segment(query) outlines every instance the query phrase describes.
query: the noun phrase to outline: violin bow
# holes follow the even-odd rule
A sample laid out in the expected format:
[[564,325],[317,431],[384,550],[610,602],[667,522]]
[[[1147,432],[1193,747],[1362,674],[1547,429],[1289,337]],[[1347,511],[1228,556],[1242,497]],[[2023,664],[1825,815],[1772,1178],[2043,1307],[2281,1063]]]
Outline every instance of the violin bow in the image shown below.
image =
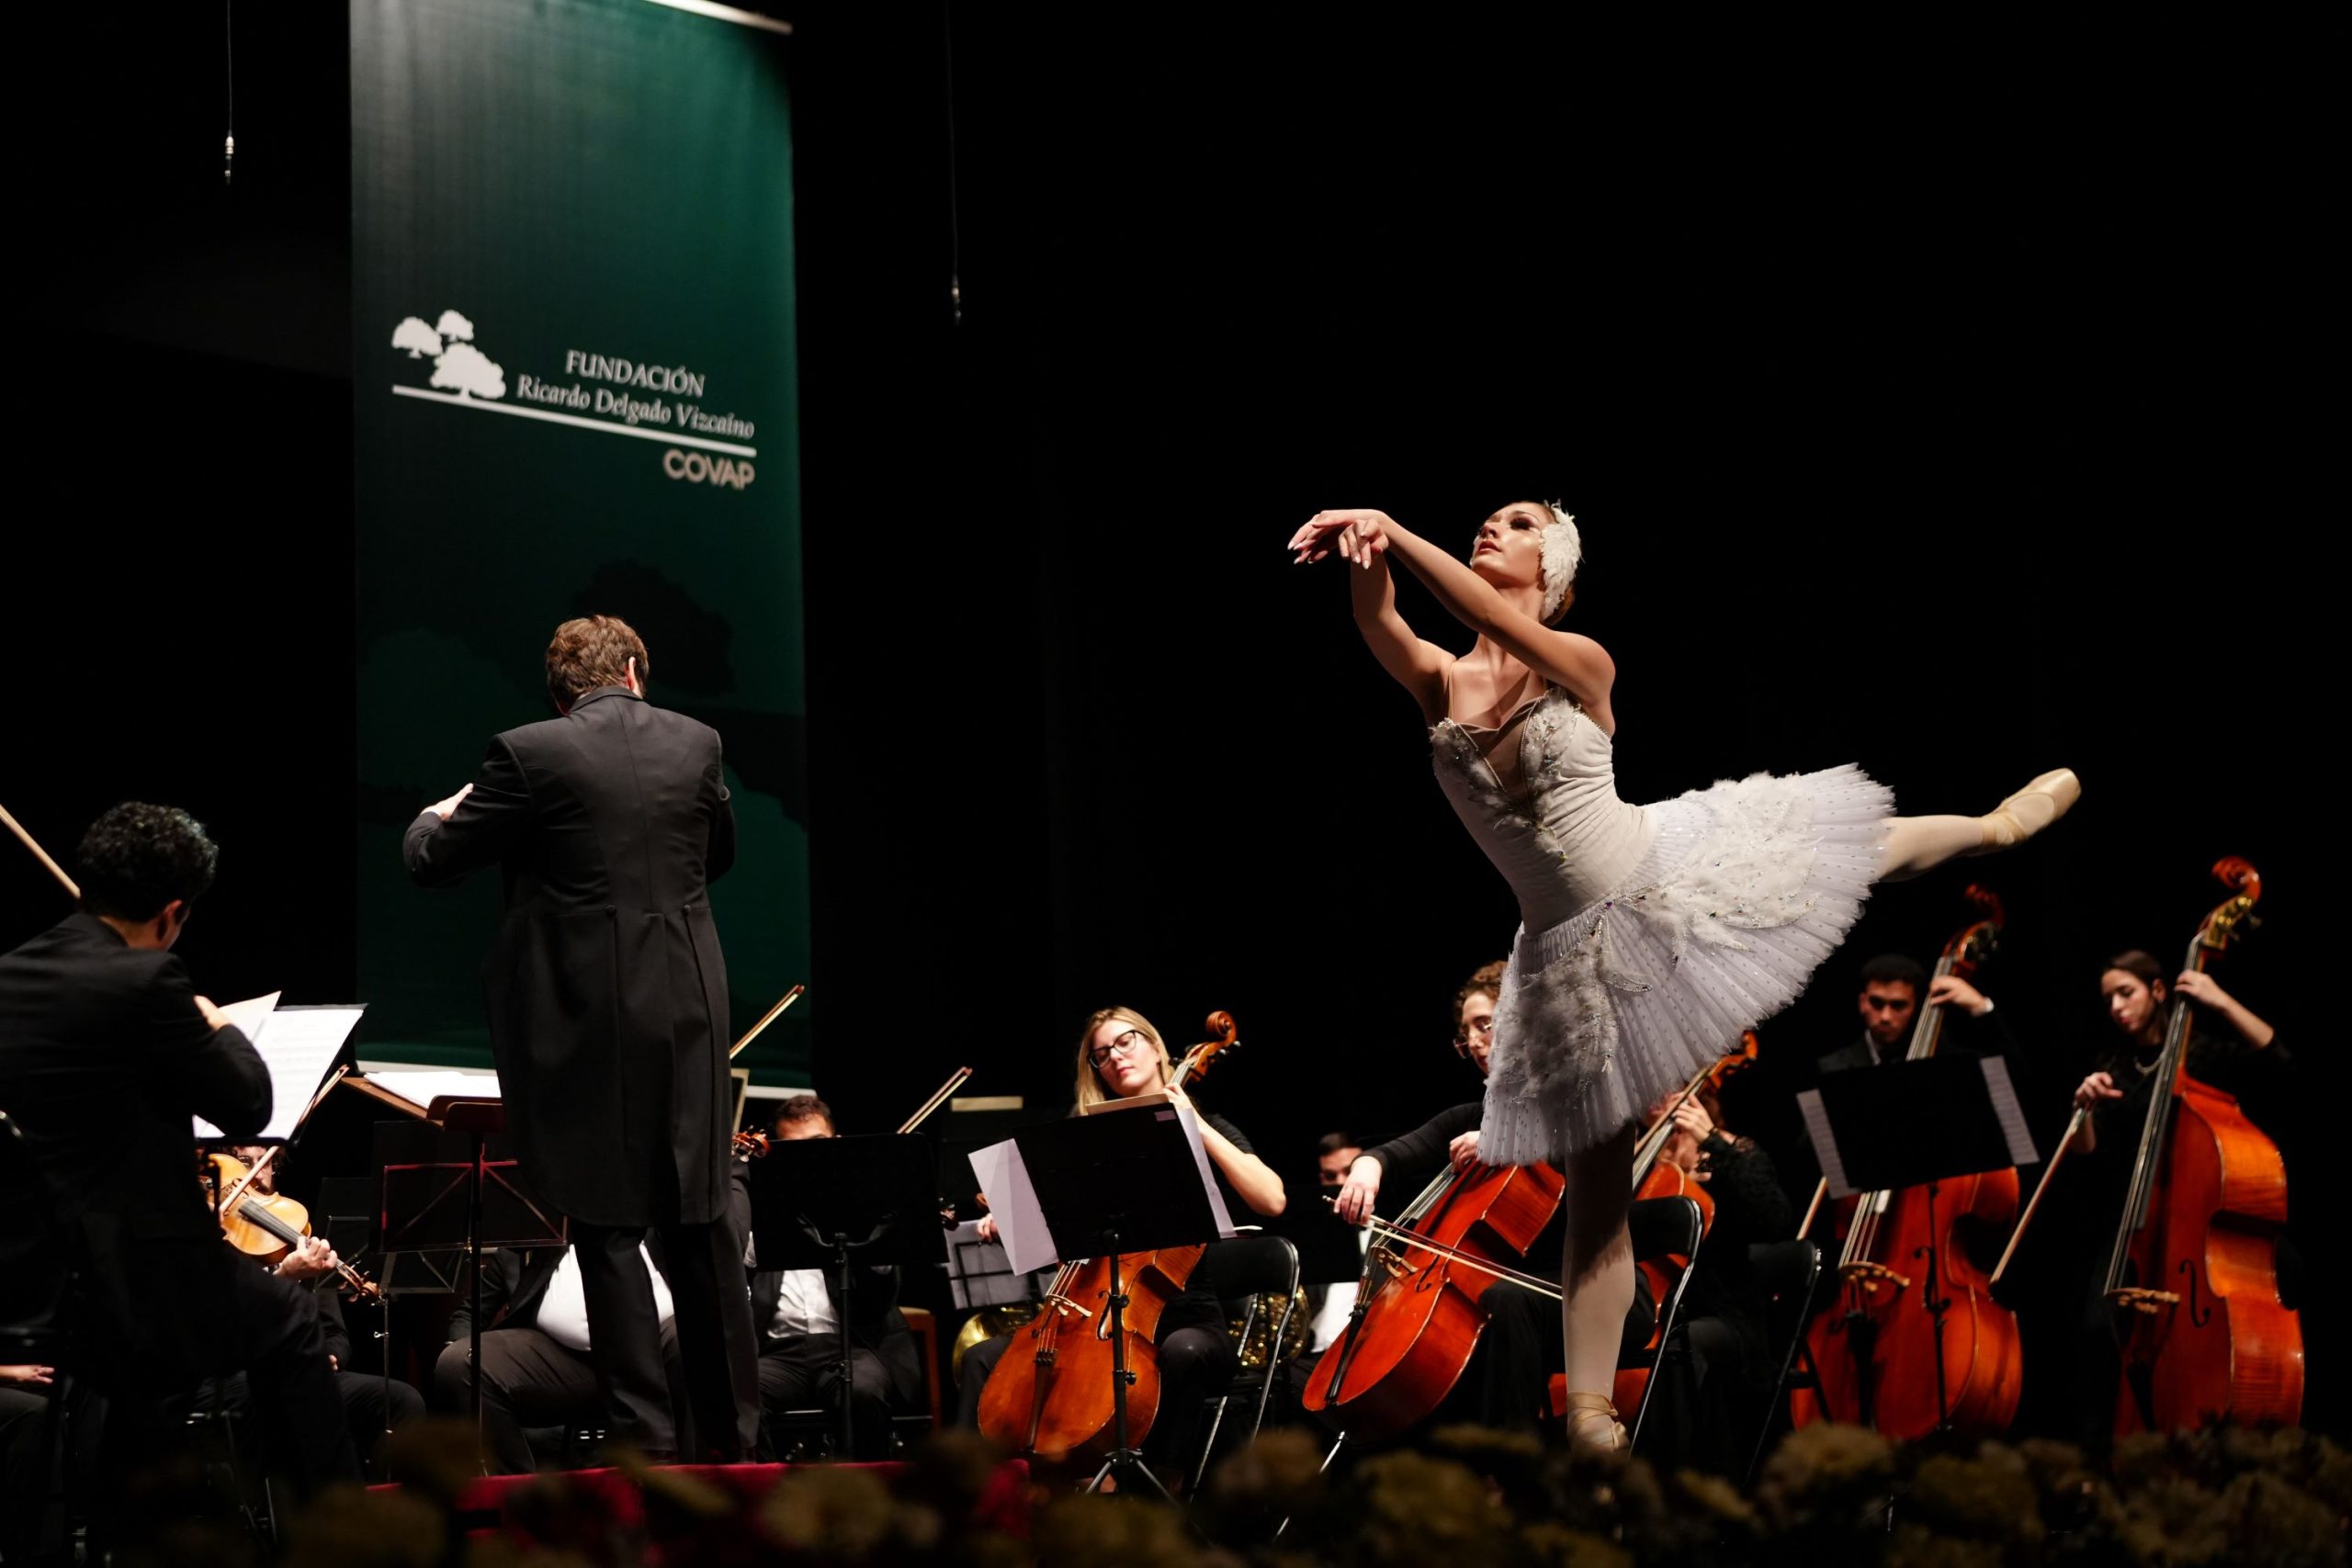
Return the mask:
[[2053,1177],[2086,1118],[2086,1109],[2077,1106],[2047,1162],[2034,1192],[2019,1217],[2009,1239],[1988,1280],[1989,1284],[1999,1283]]
[[0,807],[0,819],[56,879],[69,897],[79,902],[81,895],[77,884],[45,851],[28,830],[4,807]]
[[[1404,1242],[1408,1248],[1430,1252],[1453,1263],[1520,1285],[1555,1301],[1563,1299],[1560,1286],[1553,1282],[1474,1256],[1376,1216],[1368,1216],[1364,1224],[1377,1235]],[[1326,1203],[1335,1201],[1327,1196]]]
[[967,1065],[960,1067],[896,1131],[901,1135],[912,1134],[972,1076],[974,1069]]
[[801,996],[807,987],[802,984],[796,984],[753,1026],[730,1046],[729,1055],[730,1061],[744,1049]]

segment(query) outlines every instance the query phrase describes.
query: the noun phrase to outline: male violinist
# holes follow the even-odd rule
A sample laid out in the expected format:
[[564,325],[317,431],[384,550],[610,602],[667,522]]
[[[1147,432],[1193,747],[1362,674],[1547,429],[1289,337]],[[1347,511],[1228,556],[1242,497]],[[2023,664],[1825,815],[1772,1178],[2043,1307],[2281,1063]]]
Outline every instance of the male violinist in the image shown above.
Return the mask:
[[123,1479],[184,1431],[186,1404],[202,1377],[247,1372],[270,1463],[302,1493],[358,1474],[318,1314],[307,1292],[256,1268],[227,1245],[190,1167],[191,1118],[201,1116],[234,1136],[258,1133],[272,1110],[272,1084],[254,1046],[193,985],[172,948],[217,869],[218,848],[184,810],[129,802],[101,814],[82,840],[74,862],[81,906],[74,915],[0,959],[0,1106],[22,1132],[51,1213],[85,1274],[93,1364],[83,1371],[108,1394],[107,1476]]
[[[373,1472],[384,1438],[390,1430],[426,1414],[422,1393],[403,1381],[354,1368],[354,1347],[339,1288],[339,1256],[323,1236],[311,1234],[269,1269],[277,1277],[306,1287],[320,1314],[328,1357],[356,1456],[364,1467]],[[279,1162],[267,1159],[268,1149],[260,1145],[237,1145],[227,1151],[254,1172],[248,1191],[265,1197],[277,1194]],[[208,1386],[212,1406],[243,1413],[251,1404],[243,1378],[233,1377]]]
[[419,814],[404,834],[404,864],[421,887],[445,887],[492,863],[503,867],[506,913],[485,973],[492,1049],[518,1160],[540,1193],[570,1219],[608,1436],[657,1457],[676,1452],[679,1428],[663,1371],[653,1297],[639,1252],[649,1230],[657,1231],[671,1289],[692,1422],[707,1459],[732,1461],[757,1445],[753,1331],[728,1205],[730,1117],[728,985],[707,889],[734,861],[735,828],[717,732],[645,700],[650,658],[639,636],[619,617],[594,615],[560,625],[545,652],[546,686],[559,716],[493,736],[474,782]]

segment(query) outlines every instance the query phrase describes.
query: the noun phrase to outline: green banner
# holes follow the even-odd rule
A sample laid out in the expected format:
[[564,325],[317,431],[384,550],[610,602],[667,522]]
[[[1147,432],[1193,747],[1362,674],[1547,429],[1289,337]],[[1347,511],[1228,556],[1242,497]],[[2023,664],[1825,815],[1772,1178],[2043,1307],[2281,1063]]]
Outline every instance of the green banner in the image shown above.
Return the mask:
[[[638,0],[355,0],[351,9],[359,760],[359,956],[368,1055],[471,1064],[489,1060],[479,974],[501,902],[494,874],[452,895],[417,891],[401,868],[400,835],[418,809],[469,779],[492,733],[551,716],[540,660],[549,634],[563,618],[595,611],[623,615],[649,645],[651,700],[711,723],[723,736],[741,840],[736,868],[712,889],[741,1032],[808,968],[790,133],[781,39],[774,33]],[[759,1082],[804,1082],[811,1008],[803,1003],[744,1055]]]

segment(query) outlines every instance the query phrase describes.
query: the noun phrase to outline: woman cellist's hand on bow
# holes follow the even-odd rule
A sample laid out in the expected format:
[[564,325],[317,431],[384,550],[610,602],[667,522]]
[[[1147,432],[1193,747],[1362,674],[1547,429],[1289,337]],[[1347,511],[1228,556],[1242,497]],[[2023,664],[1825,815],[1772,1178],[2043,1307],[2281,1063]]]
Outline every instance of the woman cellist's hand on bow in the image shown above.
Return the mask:
[[1480,1132],[1475,1129],[1457,1135],[1449,1144],[1449,1163],[1455,1171],[1465,1171],[1483,1164],[1477,1154],[1480,1137]]
[[1359,1157],[1351,1166],[1334,1200],[1334,1210],[1340,1218],[1353,1224],[1363,1224],[1370,1216],[1379,1190],[1382,1173],[1382,1163],[1367,1156]]
[[1293,552],[1295,564],[1309,564],[1336,552],[1343,558],[1368,569],[1388,547],[1387,529],[1393,523],[1385,513],[1369,510],[1340,510],[1319,512],[1295,533],[1286,547]]

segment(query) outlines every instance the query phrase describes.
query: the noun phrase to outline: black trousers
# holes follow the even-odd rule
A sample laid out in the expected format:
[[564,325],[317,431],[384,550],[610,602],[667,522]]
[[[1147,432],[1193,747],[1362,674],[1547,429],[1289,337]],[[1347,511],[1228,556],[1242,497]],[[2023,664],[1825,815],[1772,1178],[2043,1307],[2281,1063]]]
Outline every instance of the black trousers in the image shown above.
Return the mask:
[[[592,1356],[564,1347],[534,1326],[491,1329],[481,1335],[481,1433],[483,1449],[494,1474],[527,1474],[537,1467],[524,1428],[599,1423],[607,1409]],[[460,1338],[445,1347],[435,1363],[433,1378],[435,1404],[462,1416],[469,1403],[469,1339]],[[674,1327],[664,1325],[656,1336],[665,1391],[682,1379]]]
[[[1238,1363],[1225,1325],[1193,1324],[1168,1329],[1163,1320],[1163,1333],[1156,1347],[1161,1394],[1153,1425],[1140,1446],[1145,1459],[1159,1471],[1174,1470],[1187,1476],[1198,1457],[1207,1418],[1206,1404],[1229,1387]],[[978,1428],[981,1396],[987,1379],[1019,1337],[1002,1336],[976,1344],[967,1352],[958,1386],[958,1425]]]
[[[364,1469],[374,1465],[387,1431],[426,1413],[423,1394],[401,1380],[338,1370],[333,1374],[356,1457]],[[196,1397],[196,1408],[224,1410],[239,1416],[250,1415],[253,1407],[250,1382],[245,1373],[236,1373],[225,1379],[209,1380]]]
[[133,1361],[127,1378],[108,1377],[105,1466],[111,1476],[128,1476],[183,1439],[187,1416],[199,1394],[204,1372],[222,1377],[243,1371],[250,1386],[251,1412],[261,1431],[266,1465],[305,1497],[333,1481],[358,1481],[361,1475],[316,1303],[308,1290],[284,1281],[241,1258],[213,1276],[222,1298],[215,1307],[177,1325],[187,1341],[156,1359]]
[[572,1221],[569,1231],[582,1278],[594,1373],[601,1388],[606,1433],[658,1457],[674,1455],[726,1463],[750,1458],[759,1437],[758,1354],[739,1234],[723,1219],[705,1224],[663,1224],[655,1227],[673,1298],[683,1399],[674,1410],[650,1282],[638,1252],[648,1229],[601,1227]]
[[[836,1412],[840,1374],[838,1340],[829,1335],[779,1338],[768,1337],[758,1359],[757,1375],[762,1405],[769,1413],[819,1407]],[[853,1345],[850,1405],[853,1460],[869,1461],[887,1459],[890,1449],[891,1382],[885,1364],[873,1351]]]

